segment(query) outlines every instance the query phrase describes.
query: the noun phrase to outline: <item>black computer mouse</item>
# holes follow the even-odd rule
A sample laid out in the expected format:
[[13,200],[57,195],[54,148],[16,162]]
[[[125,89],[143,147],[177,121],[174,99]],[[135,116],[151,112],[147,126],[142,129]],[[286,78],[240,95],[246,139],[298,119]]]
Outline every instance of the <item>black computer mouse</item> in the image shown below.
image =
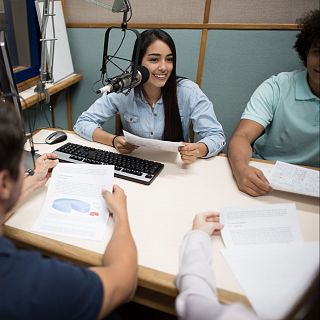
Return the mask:
[[56,131],[52,133],[45,139],[45,142],[48,144],[55,144],[66,140],[67,138],[67,134],[65,132],[61,131]]

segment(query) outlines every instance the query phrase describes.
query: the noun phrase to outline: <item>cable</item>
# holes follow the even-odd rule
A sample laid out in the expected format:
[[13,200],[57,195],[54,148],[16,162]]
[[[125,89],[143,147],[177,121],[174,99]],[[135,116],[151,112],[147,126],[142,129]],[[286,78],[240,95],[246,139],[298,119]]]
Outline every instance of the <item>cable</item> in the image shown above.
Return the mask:
[[126,0],[129,8],[130,15],[128,19],[127,18],[127,23],[130,21],[133,15],[133,12],[132,7],[129,0]]
[[[124,34],[123,32],[123,36],[119,45],[114,54],[110,56],[107,56],[107,60],[108,60],[110,63],[112,59],[115,58],[119,58],[117,57],[116,56],[116,55],[120,49],[122,45],[126,35],[126,30],[123,30]],[[109,57],[111,57],[111,59],[108,58]]]
[[[35,162],[34,155],[35,157],[35,152],[32,134],[31,127],[31,123],[29,117],[27,117],[27,121],[29,132],[30,133],[26,133],[25,128],[25,124],[24,117],[21,111],[22,111],[21,109],[20,114],[21,126],[21,130],[23,130],[24,135],[27,140],[29,140],[30,147],[30,151],[32,156],[33,166],[35,169]],[[24,98],[18,94],[16,93],[11,92],[9,93],[1,93],[1,98],[4,98],[4,101],[6,97],[15,97],[22,100],[26,106],[26,102]],[[26,172],[27,175],[33,175],[34,173],[34,169],[28,169]]]

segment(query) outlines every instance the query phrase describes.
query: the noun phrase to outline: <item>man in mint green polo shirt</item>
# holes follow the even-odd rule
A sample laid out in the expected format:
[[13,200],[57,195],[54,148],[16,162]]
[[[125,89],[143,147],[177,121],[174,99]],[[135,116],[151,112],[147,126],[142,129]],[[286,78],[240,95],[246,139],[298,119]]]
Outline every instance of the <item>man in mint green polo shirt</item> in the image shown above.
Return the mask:
[[309,13],[301,22],[302,29],[298,35],[294,46],[306,68],[290,72],[284,72],[270,78],[262,83],[253,94],[229,143],[228,158],[235,178],[240,190],[253,196],[257,196],[266,194],[273,190],[261,170],[248,165],[251,157],[273,160],[279,160],[290,163],[310,166],[319,167],[319,158],[320,134],[319,130],[320,82],[320,10],[316,10]]

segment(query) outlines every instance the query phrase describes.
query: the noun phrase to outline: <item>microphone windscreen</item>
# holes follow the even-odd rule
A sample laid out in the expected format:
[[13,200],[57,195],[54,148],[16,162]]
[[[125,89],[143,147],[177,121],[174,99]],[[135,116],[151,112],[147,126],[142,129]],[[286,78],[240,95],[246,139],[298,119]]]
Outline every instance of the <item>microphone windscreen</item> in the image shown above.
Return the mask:
[[138,66],[137,69],[137,71],[139,71],[141,75],[141,79],[140,84],[142,84],[148,81],[150,74],[147,68],[143,66]]

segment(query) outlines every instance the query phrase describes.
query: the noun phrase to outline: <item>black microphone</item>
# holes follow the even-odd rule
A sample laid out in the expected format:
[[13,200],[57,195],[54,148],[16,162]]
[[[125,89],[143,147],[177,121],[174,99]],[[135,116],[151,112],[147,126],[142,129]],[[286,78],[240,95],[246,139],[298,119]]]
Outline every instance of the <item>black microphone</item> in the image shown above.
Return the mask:
[[147,68],[143,66],[138,66],[137,69],[137,73],[135,78],[132,82],[132,72],[126,72],[110,80],[109,83],[105,86],[96,91],[97,94],[101,93],[105,93],[107,94],[112,92],[116,92],[117,93],[122,92],[127,89],[136,87],[137,86],[146,82],[149,78],[149,72]]

